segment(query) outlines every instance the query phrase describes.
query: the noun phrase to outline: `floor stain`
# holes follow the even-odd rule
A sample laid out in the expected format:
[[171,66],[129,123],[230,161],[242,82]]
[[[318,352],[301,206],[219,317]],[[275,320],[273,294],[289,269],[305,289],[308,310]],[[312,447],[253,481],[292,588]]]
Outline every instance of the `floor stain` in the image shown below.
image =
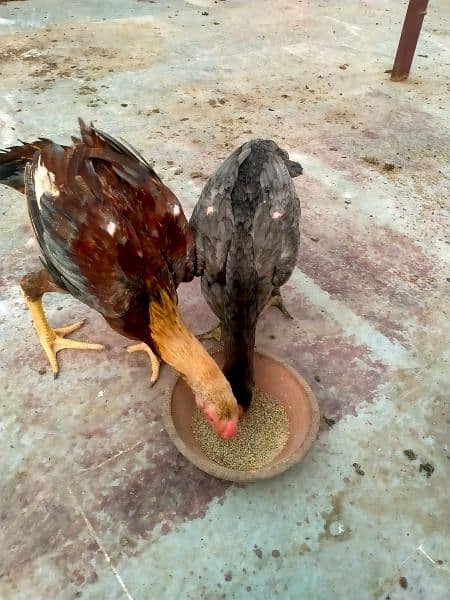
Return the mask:
[[343,514],[343,500],[345,491],[343,491],[331,496],[331,503],[332,507],[330,511],[321,512],[321,515],[325,521],[323,531],[319,536],[319,541],[324,540],[329,540],[341,542],[350,539],[352,532],[348,526],[344,525]]
[[[49,89],[62,79],[68,79],[81,84],[78,91],[80,95],[94,93],[92,86],[86,86],[85,82],[92,82],[102,78],[111,73],[117,73],[121,71],[140,70],[150,66],[163,58],[163,36],[159,27],[151,23],[137,21],[133,23],[125,19],[121,21],[103,21],[95,23],[80,23],[54,26],[35,32],[22,32],[18,34],[8,34],[3,36],[0,57],[2,79],[6,85],[9,79],[14,79],[17,69],[21,69],[23,75],[37,80],[34,84],[30,82],[30,89],[36,91]],[[134,29],[130,37],[130,27]]]

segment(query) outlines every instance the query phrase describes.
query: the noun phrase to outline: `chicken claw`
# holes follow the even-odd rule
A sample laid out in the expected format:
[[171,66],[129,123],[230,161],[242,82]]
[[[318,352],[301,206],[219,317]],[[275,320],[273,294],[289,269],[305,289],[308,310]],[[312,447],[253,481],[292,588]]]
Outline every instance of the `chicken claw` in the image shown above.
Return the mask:
[[282,298],[279,292],[273,294],[265,306],[262,310],[259,316],[261,316],[272,306],[278,308],[285,317],[289,319],[293,319],[293,317],[285,306]]
[[220,343],[222,338],[221,331],[221,324],[219,323],[216,327],[204,333],[197,336],[197,339],[201,340],[212,339],[216,340],[219,344]]
[[31,299],[25,296],[26,301],[32,317],[33,322],[42,346],[50,363],[55,379],[59,372],[59,367],[57,359],[57,352],[63,349],[94,350],[104,350],[103,344],[81,342],[77,340],[67,339],[63,337],[77,330],[83,325],[84,321],[78,322],[69,326],[58,328],[50,328],[44,312],[41,298],[35,299]]
[[127,347],[127,352],[131,353],[134,352],[143,351],[147,353],[150,359],[152,372],[150,380],[152,387],[159,377],[160,367],[160,361],[158,358],[148,345],[142,342],[141,343],[137,343]]

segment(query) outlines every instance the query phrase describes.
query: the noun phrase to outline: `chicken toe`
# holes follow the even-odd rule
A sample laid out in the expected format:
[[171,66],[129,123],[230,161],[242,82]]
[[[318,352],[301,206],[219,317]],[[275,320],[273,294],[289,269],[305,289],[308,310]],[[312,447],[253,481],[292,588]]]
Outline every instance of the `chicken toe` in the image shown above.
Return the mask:
[[151,367],[151,385],[153,386],[159,377],[160,367],[160,361],[156,355],[148,345],[142,342],[143,343],[137,343],[127,347],[127,352],[133,353],[131,352],[143,351],[147,353],[150,359]]
[[72,325],[60,328],[50,328],[44,312],[41,298],[31,299],[25,296],[26,301],[32,317],[33,323],[35,327],[42,346],[50,363],[55,379],[58,374],[59,368],[57,357],[57,352],[63,349],[94,350],[100,350],[105,349],[103,345],[95,343],[89,343],[65,338],[64,336],[77,330],[83,325],[84,321],[78,322]]
[[222,338],[222,332],[221,325],[220,322],[217,326],[210,330],[195,337],[200,340],[213,339],[220,343]]
[[278,290],[278,292],[274,293],[269,300],[259,315],[262,316],[271,306],[278,308],[287,319],[293,319],[293,317],[285,306],[281,295]]

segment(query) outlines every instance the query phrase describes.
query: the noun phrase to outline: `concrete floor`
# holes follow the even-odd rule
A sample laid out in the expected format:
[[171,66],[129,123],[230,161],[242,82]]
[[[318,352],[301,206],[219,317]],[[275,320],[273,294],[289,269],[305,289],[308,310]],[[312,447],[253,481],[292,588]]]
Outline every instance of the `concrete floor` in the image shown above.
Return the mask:
[[[18,278],[39,263],[21,196],[1,187],[1,420],[0,599],[190,599],[447,599],[450,586],[449,284],[449,129],[450,3],[446,0],[431,1],[409,82],[393,84],[388,78],[407,2],[315,0],[180,1],[110,0],[106,2],[33,0],[0,3],[0,146],[43,135],[65,142],[75,129],[78,114],[129,140],[147,156],[190,213],[206,177],[233,147],[254,136],[272,137],[303,162],[304,176],[294,180],[302,203],[302,239],[298,267],[284,293],[295,323],[272,311],[260,322],[256,345],[287,360],[311,383],[324,417],[319,437],[303,464],[272,481],[239,487],[204,476],[176,453],[161,425],[161,401],[176,377],[166,366],[158,384],[150,390],[147,358],[123,351],[127,341],[109,330],[102,318],[68,296],[46,297],[50,322],[58,326],[86,317],[87,323],[75,337],[108,344],[107,351],[98,354],[61,352],[61,376],[54,382],[19,291]],[[196,332],[215,323],[194,283],[181,289],[183,311]],[[428,463],[435,468],[430,476],[419,466]],[[410,461],[403,452],[409,448],[417,457]]]

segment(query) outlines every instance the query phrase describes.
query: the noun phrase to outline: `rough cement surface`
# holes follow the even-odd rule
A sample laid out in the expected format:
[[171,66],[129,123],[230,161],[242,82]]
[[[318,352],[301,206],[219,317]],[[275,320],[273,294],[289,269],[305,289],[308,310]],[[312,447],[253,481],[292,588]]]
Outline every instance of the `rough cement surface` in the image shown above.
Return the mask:
[[[125,353],[127,341],[111,331],[101,317],[69,297],[52,295],[45,298],[50,322],[57,327],[86,317],[86,325],[72,337],[106,343],[109,349],[99,354],[64,351],[59,356],[61,374],[54,382],[19,291],[18,279],[39,263],[22,197],[11,190],[0,188],[0,340],[1,389],[0,596],[2,600],[154,598],[229,599],[447,599],[450,579],[449,292],[449,126],[450,6],[446,0],[431,1],[409,81],[393,85],[384,71],[391,67],[407,2],[365,1],[223,0],[71,2],[28,0],[0,3],[0,147],[43,135],[65,142],[75,130],[78,114],[132,143],[147,156],[190,213],[206,177],[235,146],[252,137],[272,137],[303,163],[304,175],[294,181],[302,202],[301,245],[298,267],[284,293],[294,323],[271,310],[258,325],[257,346],[285,359],[311,383],[324,417],[319,438],[303,464],[273,481],[238,487],[207,477],[186,462],[171,445],[161,425],[161,402],[175,378],[166,366],[156,387],[150,389],[147,357]],[[187,320],[197,332],[215,325],[195,282],[181,288],[181,303]],[[429,477],[420,465],[429,463],[435,468]]]

